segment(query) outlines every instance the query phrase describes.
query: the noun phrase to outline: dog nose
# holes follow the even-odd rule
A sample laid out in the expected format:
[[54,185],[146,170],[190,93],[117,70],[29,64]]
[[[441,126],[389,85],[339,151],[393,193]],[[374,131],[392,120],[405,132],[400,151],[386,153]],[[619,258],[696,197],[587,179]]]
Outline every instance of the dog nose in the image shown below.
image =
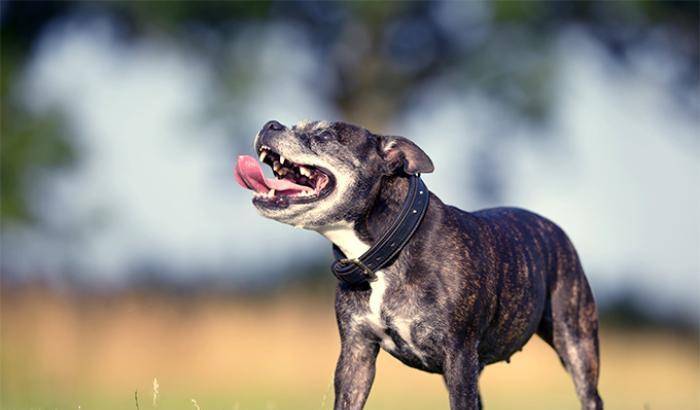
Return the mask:
[[275,120],[271,120],[266,123],[265,124],[262,129],[262,134],[269,132],[275,132],[283,130],[285,128],[282,124]]

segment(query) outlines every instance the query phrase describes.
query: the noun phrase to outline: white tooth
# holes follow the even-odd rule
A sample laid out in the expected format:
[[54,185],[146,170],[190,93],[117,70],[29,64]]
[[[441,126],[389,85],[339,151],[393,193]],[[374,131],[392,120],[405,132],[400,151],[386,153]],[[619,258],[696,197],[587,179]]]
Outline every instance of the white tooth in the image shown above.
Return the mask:
[[274,197],[275,195],[275,189],[271,189],[268,193],[268,194],[270,197]]
[[273,165],[273,169],[279,173],[279,171],[281,167],[280,163],[276,161],[275,161]]
[[267,156],[267,152],[264,150],[260,153],[259,160],[260,158],[260,162],[264,162],[265,157]]
[[312,174],[311,173],[309,169],[303,166],[299,167],[300,174],[308,177]]
[[283,164],[285,163],[285,159],[284,156],[280,155],[280,163]]

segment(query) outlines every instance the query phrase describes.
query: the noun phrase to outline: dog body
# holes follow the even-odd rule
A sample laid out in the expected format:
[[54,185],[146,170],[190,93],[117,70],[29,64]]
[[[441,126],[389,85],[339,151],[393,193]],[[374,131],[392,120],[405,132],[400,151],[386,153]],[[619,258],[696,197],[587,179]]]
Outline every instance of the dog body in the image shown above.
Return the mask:
[[[554,348],[572,378],[583,408],[600,409],[603,404],[597,392],[598,362],[597,315],[594,300],[574,247],[561,229],[545,218],[524,210],[513,208],[498,208],[469,213],[443,203],[431,192],[429,205],[423,220],[411,239],[394,260],[376,273],[376,279],[364,285],[355,286],[339,283],[336,293],[336,315],[341,338],[341,351],[335,374],[335,409],[362,409],[366,400],[374,377],[376,357],[380,347],[410,367],[444,375],[452,410],[481,408],[477,377],[485,365],[511,358],[536,333]],[[306,123],[290,129],[275,122],[272,128],[268,122],[255,139],[256,152],[268,151],[303,167],[315,167],[331,181],[316,190],[315,201],[296,203],[297,199],[256,196],[255,204],[263,215],[294,225],[318,231],[339,247],[348,258],[358,258],[394,223],[408,192],[408,174],[432,171],[432,162],[415,144],[401,137],[377,136],[359,127],[341,123]]]

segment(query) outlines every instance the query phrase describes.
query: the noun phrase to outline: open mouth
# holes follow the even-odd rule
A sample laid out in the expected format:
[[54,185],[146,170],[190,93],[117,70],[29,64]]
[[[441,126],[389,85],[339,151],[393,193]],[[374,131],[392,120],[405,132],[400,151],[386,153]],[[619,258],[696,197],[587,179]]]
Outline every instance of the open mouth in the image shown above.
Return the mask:
[[257,160],[250,156],[239,156],[235,171],[236,181],[243,187],[255,191],[254,203],[271,207],[285,207],[291,204],[308,203],[316,201],[325,197],[334,189],[335,181],[330,172],[319,167],[303,164],[294,163],[264,144],[259,151],[259,161],[272,167],[275,178],[266,178]]

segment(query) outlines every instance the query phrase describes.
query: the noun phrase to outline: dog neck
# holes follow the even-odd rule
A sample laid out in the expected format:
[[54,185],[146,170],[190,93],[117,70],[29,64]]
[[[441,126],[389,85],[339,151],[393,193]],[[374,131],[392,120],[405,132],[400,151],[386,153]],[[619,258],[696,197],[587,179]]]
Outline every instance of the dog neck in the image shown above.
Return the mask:
[[408,192],[408,178],[393,176],[384,178],[381,184],[375,200],[367,212],[355,221],[346,221],[321,228],[318,231],[341,249],[348,258],[358,258],[369,249],[376,241],[397,219]]
[[320,233],[333,243],[338,246],[345,255],[349,258],[358,258],[372,247],[369,243],[362,240],[354,229],[354,224],[350,222],[344,221],[344,222],[322,227],[317,231]]

